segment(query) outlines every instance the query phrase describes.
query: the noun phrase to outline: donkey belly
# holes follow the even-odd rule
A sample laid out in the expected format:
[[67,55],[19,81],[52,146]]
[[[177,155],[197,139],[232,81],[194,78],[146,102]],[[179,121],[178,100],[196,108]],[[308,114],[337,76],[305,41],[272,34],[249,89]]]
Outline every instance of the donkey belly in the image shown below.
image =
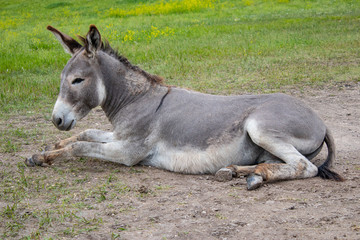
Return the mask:
[[262,153],[262,149],[251,142],[247,136],[240,136],[242,137],[235,138],[230,142],[226,144],[216,145],[210,145],[207,149],[203,150],[194,146],[183,146],[178,148],[163,141],[158,143],[147,160],[143,161],[142,164],[181,173],[199,174],[206,173],[214,173],[222,167],[226,167],[232,164],[241,165],[254,165],[258,156]]

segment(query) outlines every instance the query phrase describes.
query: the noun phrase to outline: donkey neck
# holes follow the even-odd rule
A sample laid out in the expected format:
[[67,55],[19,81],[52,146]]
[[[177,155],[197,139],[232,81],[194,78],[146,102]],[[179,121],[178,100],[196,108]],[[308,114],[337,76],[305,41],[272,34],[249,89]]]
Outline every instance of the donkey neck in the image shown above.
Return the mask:
[[117,60],[113,58],[103,66],[103,79],[106,91],[106,98],[104,102],[101,106],[111,123],[117,120],[121,114],[132,105],[133,107],[137,103],[143,101],[143,99],[149,100],[159,95],[160,99],[162,93],[167,91],[163,90],[168,88],[158,83],[155,83],[149,79],[147,73],[138,68],[130,67]]

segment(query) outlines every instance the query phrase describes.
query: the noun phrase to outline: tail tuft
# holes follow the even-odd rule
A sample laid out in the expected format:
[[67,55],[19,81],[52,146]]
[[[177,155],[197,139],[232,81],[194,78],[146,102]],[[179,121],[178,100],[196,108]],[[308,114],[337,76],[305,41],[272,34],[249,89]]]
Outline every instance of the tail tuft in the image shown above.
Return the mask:
[[327,146],[328,150],[328,155],[326,161],[319,167],[318,168],[318,172],[317,176],[319,176],[324,179],[329,179],[337,181],[344,181],[346,180],[337,173],[331,170],[330,169],[331,166],[335,158],[335,147],[334,140],[331,133],[329,129],[327,127],[325,139],[324,140]]
[[337,173],[331,170],[326,166],[323,165],[318,168],[318,172],[317,176],[318,176],[324,179],[329,179],[341,182],[341,181],[345,181],[345,179]]

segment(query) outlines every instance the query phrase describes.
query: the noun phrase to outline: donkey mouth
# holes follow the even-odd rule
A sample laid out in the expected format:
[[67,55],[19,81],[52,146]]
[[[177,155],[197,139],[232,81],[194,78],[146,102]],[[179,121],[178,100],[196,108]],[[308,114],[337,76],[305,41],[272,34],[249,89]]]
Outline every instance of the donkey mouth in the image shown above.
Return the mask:
[[63,123],[65,122],[61,123],[60,121],[53,121],[53,123],[59,130],[64,131],[68,131],[72,129],[76,124],[76,120],[74,119],[70,121],[67,123]]
[[70,130],[75,126],[76,122],[75,120],[72,120],[70,124],[65,130],[65,131],[69,131]]

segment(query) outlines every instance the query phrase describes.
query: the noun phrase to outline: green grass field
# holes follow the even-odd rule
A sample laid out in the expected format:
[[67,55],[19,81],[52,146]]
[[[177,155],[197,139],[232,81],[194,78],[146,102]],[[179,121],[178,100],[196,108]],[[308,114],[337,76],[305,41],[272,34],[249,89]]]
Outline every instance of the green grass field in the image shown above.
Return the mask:
[[294,1],[280,0],[254,1],[250,0],[236,1],[192,0],[154,1],[70,1],[0,1],[0,35],[1,39],[0,50],[0,112],[38,108],[51,105],[55,100],[59,87],[59,74],[69,58],[52,34],[46,30],[46,25],[51,25],[73,36],[86,34],[90,24],[96,24],[105,38],[133,63],[139,65],[147,71],[163,76],[169,84],[182,86],[201,91],[218,94],[230,94],[246,92],[270,92],[277,91],[285,86],[294,86],[298,87],[331,84],[342,81],[359,81],[359,50],[360,2],[347,0],[329,1]]
[[[80,211],[102,204],[111,210],[118,197],[141,198],[144,193],[122,183],[116,176],[119,170],[106,162],[101,168],[104,172],[98,180],[87,175],[91,166],[80,166],[75,162],[68,163],[69,168],[56,167],[27,169],[17,153],[21,151],[38,151],[51,141],[55,141],[58,131],[49,127],[49,118],[59,90],[60,74],[70,56],[64,52],[61,46],[50,32],[45,29],[49,24],[74,37],[86,34],[90,24],[95,24],[106,39],[134,64],[138,65],[147,71],[164,77],[168,85],[175,85],[215,94],[263,93],[279,91],[286,91],[290,88],[305,89],[316,87],[321,88],[360,81],[360,1],[340,0],[261,0],[226,1],[214,0],[179,0],[161,1],[122,0],[84,1],[50,0],[46,1],[0,0],[0,157],[5,156],[0,162],[0,239],[45,239],[74,238],[85,232],[96,232],[103,224],[103,218],[86,218],[79,215]],[[119,232],[127,230],[122,227],[108,234],[109,239],[120,239]],[[152,194],[172,186],[154,186]],[[122,213],[131,211],[131,206],[123,206],[118,210]],[[20,117],[24,115],[31,116],[22,125]],[[94,186],[82,188],[91,178]],[[8,120],[15,116],[19,117],[14,125]],[[130,168],[126,174],[137,174],[136,170]],[[44,202],[42,206],[35,205],[35,200]],[[110,169],[110,175],[103,169]],[[58,224],[60,229],[53,230]],[[78,162],[87,161],[81,158]]]

